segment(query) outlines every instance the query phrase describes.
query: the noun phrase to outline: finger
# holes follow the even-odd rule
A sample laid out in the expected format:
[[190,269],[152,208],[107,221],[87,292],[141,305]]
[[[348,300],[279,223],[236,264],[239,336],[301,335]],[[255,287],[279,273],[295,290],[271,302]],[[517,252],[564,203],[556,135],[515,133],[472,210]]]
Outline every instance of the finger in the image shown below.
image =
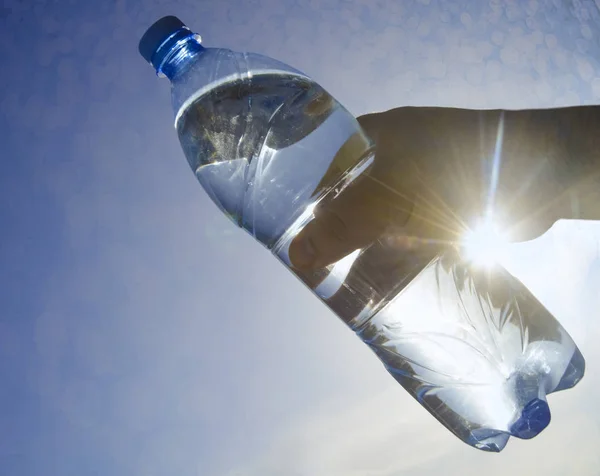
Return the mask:
[[[390,145],[394,141],[386,140],[380,132],[387,123],[381,114],[370,114],[357,119],[363,130],[376,145],[376,154],[372,167],[334,199],[324,201],[315,209],[314,218],[293,241],[290,247],[290,260],[295,267],[306,270],[321,268],[337,261],[357,249],[366,247],[384,233],[387,226],[405,224],[412,207],[412,195],[408,193],[404,178],[409,175],[405,173],[401,158],[397,157]],[[362,132],[352,136],[336,155],[331,168],[332,172],[324,177],[323,184],[329,184],[331,179],[328,175],[337,175],[341,171],[350,169],[363,152],[367,140]],[[392,173],[395,167],[399,173]]]
[[314,217],[293,241],[290,247],[290,258],[292,265],[300,269],[318,269],[337,261],[358,249],[365,248],[382,236],[389,227],[403,225],[410,214],[410,202],[399,197],[397,193],[372,175],[364,175],[335,198],[331,200],[326,200],[315,209]]

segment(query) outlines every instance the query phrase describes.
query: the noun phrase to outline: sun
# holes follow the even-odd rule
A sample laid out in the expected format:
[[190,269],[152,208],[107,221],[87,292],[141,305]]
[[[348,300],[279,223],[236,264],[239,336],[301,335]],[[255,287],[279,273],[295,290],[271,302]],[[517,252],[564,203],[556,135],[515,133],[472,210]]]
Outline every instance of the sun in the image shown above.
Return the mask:
[[508,242],[506,236],[502,233],[501,228],[493,219],[490,215],[477,223],[475,227],[467,231],[463,237],[461,244],[462,256],[471,264],[478,267],[491,268],[502,260],[505,255]]

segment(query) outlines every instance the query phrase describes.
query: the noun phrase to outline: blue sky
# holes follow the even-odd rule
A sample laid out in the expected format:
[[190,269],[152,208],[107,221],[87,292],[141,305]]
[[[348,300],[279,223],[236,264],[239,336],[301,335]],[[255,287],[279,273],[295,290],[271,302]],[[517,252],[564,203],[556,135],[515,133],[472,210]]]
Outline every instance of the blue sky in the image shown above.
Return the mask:
[[0,81],[0,417],[0,469],[10,475],[70,475],[359,476],[426,475],[444,468],[445,474],[597,474],[600,421],[595,403],[600,393],[599,351],[600,223],[562,222],[538,241],[515,247],[512,268],[569,329],[587,359],[588,373],[577,389],[550,397],[554,422],[532,442],[512,441],[501,455],[480,454],[454,438],[392,381],[373,355],[270,255],[221,216],[197,184],[179,148],[175,134],[167,81],[160,81],[137,54],[137,41],[148,25],[161,16],[175,13],[203,36],[205,45],[266,53],[309,73],[356,115],[403,105],[442,105],[515,108],[597,103],[600,98],[600,10],[594,1],[360,0],[147,1],[119,0],[109,2],[4,0],[0,12],[0,53],[4,66]]

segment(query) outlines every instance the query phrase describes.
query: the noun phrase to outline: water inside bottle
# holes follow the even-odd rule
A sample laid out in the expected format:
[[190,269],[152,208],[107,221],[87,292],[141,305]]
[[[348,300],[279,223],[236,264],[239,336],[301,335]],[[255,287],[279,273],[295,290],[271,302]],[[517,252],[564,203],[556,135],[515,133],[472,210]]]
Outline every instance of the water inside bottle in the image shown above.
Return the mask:
[[[344,173],[372,155],[372,143],[360,130],[354,118],[318,84],[306,77],[294,74],[262,71],[243,77],[226,78],[201,91],[183,106],[176,123],[179,138],[187,158],[198,179],[215,203],[238,224],[267,246],[272,246],[315,201],[341,179]],[[352,153],[334,161],[339,150],[348,142],[352,145]]]
[[[574,386],[584,375],[584,359],[566,331],[520,282],[498,265],[482,274],[468,265],[459,252],[403,235],[402,230],[390,229],[367,245],[323,269],[293,272],[375,352],[391,375],[433,415],[463,441],[482,450],[501,451],[510,435],[529,439],[544,429],[551,419],[545,395]],[[315,206],[338,198],[365,179],[374,159],[372,146],[353,117],[319,86],[304,76],[266,72],[242,78],[227,78],[198,93],[181,110],[176,124],[180,140],[192,169],[215,203],[237,223],[265,244],[289,267],[288,245],[314,216]]]

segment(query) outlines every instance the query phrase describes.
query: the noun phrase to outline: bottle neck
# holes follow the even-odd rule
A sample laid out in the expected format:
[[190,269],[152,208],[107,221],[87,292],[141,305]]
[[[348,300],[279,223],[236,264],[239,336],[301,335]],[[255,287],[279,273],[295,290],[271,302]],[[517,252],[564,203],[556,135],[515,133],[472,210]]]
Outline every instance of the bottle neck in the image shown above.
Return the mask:
[[198,55],[204,51],[204,47],[200,43],[200,36],[191,32],[188,28],[183,28],[172,35],[156,52],[152,60],[158,76],[167,78],[172,80],[188,67],[188,65],[195,61]]

